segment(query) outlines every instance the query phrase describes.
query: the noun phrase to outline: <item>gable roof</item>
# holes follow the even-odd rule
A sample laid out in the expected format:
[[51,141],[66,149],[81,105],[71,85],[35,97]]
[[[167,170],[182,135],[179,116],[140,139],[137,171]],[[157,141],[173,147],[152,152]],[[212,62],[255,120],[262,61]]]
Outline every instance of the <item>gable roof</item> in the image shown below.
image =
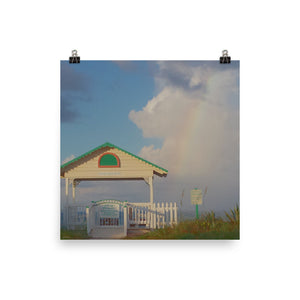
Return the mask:
[[61,170],[66,167],[79,160],[85,157],[102,148],[108,147],[111,148],[115,148],[140,160],[148,164],[161,170],[165,172],[168,172],[168,170],[163,168],[148,161],[125,150],[119,147],[108,142],[105,143],[81,155],[66,163],[62,165],[61,166]]

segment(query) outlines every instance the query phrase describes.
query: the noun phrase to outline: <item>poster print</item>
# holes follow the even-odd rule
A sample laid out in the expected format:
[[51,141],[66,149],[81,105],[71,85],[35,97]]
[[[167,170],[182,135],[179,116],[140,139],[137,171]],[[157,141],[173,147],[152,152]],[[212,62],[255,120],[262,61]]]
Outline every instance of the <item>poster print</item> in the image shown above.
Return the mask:
[[233,61],[229,64],[221,64],[217,61],[81,61],[77,65],[61,60],[61,239],[239,239],[239,61]]

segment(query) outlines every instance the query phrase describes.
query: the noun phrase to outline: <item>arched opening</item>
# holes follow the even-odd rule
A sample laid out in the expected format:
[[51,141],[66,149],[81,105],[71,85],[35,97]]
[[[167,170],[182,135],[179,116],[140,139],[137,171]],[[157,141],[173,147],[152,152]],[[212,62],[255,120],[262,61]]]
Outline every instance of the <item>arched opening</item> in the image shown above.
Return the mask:
[[107,153],[103,153],[99,158],[98,163],[98,167],[101,168],[116,168],[120,167],[120,161],[119,157],[115,154],[110,152],[105,152]]

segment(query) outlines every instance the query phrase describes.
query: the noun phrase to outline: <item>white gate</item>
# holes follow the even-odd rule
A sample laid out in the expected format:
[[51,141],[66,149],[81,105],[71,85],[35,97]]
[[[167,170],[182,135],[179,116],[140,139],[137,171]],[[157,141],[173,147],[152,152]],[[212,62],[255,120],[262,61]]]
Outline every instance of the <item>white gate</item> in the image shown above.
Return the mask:
[[104,238],[118,238],[123,237],[127,235],[127,211],[126,202],[115,200],[107,199],[109,200],[102,200],[95,202],[93,200],[91,207],[86,207],[87,223],[87,234],[93,237]]
[[150,229],[163,228],[166,226],[172,226],[177,224],[177,207],[176,203],[130,203],[117,200],[101,200],[93,203],[91,206],[86,208],[87,232],[89,236],[97,238],[119,238],[127,236],[127,229],[144,229],[142,228]]

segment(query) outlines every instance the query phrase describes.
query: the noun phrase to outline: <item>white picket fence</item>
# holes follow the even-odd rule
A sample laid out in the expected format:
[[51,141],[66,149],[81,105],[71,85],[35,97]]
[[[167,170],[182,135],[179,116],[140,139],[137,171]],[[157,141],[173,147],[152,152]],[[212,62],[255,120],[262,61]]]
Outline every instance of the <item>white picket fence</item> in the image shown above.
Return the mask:
[[63,209],[63,220],[62,225],[72,230],[77,229],[85,229],[86,227],[87,222],[86,211],[86,205],[82,204],[71,204],[69,205]]
[[177,224],[177,212],[178,210],[176,202],[172,203],[153,203],[152,205],[149,203],[128,203],[128,222],[129,228],[137,228],[144,227],[152,229],[160,228],[164,228],[166,226],[171,226]]
[[151,204],[149,203],[128,203],[128,224],[129,228],[136,227],[148,227],[150,223],[150,210]]
[[153,212],[153,216],[152,221],[153,219],[152,227],[150,228],[163,228],[166,226],[172,226],[177,224],[177,212],[178,210],[176,202],[172,203],[172,202],[168,203],[154,203],[152,208]]
[[87,207],[83,204],[74,204],[70,205],[64,209],[63,214],[64,223],[68,229],[87,229],[88,234],[92,234],[102,236],[109,236],[113,234],[108,232],[114,232],[120,236],[127,236],[127,229],[154,229],[163,228],[166,226],[172,226],[177,224],[177,216],[178,208],[176,202],[172,203],[131,203],[114,200],[105,200],[105,204],[115,203],[119,204],[119,218],[108,218],[105,223],[101,222],[99,211],[99,204],[95,203],[91,206]]

